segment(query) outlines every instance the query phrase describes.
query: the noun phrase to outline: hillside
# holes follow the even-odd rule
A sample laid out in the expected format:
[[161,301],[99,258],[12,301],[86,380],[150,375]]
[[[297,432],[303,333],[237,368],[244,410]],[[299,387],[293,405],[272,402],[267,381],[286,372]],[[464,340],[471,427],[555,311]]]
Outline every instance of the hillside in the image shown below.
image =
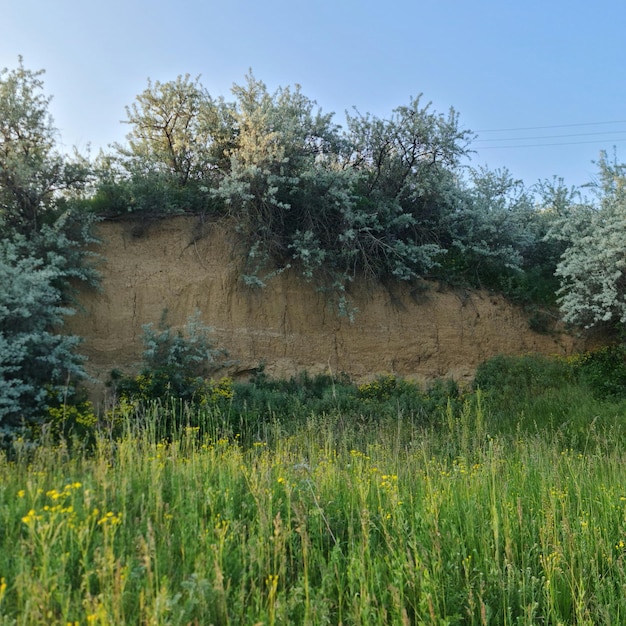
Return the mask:
[[288,271],[271,280],[266,289],[254,290],[238,281],[240,261],[235,233],[222,222],[205,224],[200,231],[197,220],[179,216],[145,226],[133,221],[103,222],[97,230],[103,242],[97,251],[104,256],[102,292],[82,292],[79,297],[84,310],[68,321],[69,331],[85,337],[83,352],[88,356],[87,371],[104,381],[112,368],[131,370],[141,358],[142,323],[158,323],[165,308],[170,325],[182,325],[197,308],[203,321],[215,329],[216,346],[226,349],[236,364],[230,373],[241,376],[263,364],[271,376],[290,376],[299,371],[345,373],[358,381],[386,372],[422,381],[447,376],[461,381],[470,379],[478,363],[493,355],[529,353],[568,354],[577,346],[574,338],[564,333],[539,334],[530,330],[525,313],[500,297],[482,291],[442,290],[435,283],[417,293],[402,285],[387,288],[357,281],[349,292],[358,312],[353,323],[336,315],[319,292]]

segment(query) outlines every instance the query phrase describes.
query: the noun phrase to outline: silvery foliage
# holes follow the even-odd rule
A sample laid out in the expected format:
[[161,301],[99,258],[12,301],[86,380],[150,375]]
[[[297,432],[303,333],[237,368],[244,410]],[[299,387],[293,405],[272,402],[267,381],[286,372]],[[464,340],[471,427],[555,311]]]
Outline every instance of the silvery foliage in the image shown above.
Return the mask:
[[357,113],[348,116],[347,142],[351,151],[349,163],[359,174],[354,212],[356,231],[355,245],[362,269],[378,278],[393,277],[403,281],[426,275],[437,263],[437,259],[444,251],[439,236],[442,215],[451,210],[449,191],[461,158],[466,155],[471,133],[459,129],[457,113],[452,109],[445,115],[432,112],[429,103],[422,105],[420,96],[411,99],[409,105],[397,107],[388,120]]
[[206,122],[214,105],[209,95],[197,79],[193,80],[187,75],[180,76],[174,81],[166,83],[148,81],[148,87],[136,97],[136,102],[126,109],[127,122],[132,129],[127,136],[128,147],[117,145],[118,154],[140,164],[143,169],[157,171],[171,175],[182,185],[206,175],[210,169],[209,147],[211,143],[211,132]]
[[81,359],[74,351],[79,339],[59,333],[65,316],[74,312],[67,304],[71,296],[71,283],[85,280],[93,285],[97,274],[84,263],[89,255],[83,246],[93,241],[88,231],[94,218],[85,218],[69,208],[79,199],[89,181],[87,161],[76,156],[72,159],[60,154],[55,147],[56,132],[47,111],[50,99],[42,94],[41,72],[32,72],[24,68],[21,57],[17,70],[0,70],[0,270],[0,429],[6,432],[21,424],[42,421],[48,403],[59,403],[71,393],[76,380],[84,376]]
[[[119,146],[110,173],[114,182],[131,177],[131,191],[147,200],[131,202],[133,210],[183,208],[196,209],[192,197],[181,192],[192,187],[205,198],[203,209],[229,215],[243,239],[241,278],[246,285],[263,288],[272,277],[290,268],[332,296],[345,311],[350,285],[357,275],[380,280],[412,280],[457,271],[456,279],[466,280],[473,271],[472,285],[487,266],[491,278],[500,271],[519,272],[533,258],[542,258],[543,219],[537,220],[529,193],[505,171],[479,170],[466,177],[460,161],[468,155],[473,134],[460,128],[458,114],[452,109],[446,114],[436,113],[418,97],[393,110],[387,119],[355,111],[347,115],[345,129],[333,123],[333,115],[324,113],[296,86],[271,91],[250,73],[243,84],[233,86],[234,102],[212,99],[198,81],[185,76],[169,83],[152,82],[127,111],[130,128],[127,147]],[[149,190],[142,189],[137,177],[144,177]],[[164,189],[175,185],[175,199]]]
[[57,253],[51,253],[45,259],[29,253],[30,244],[19,234],[14,240],[0,239],[0,345],[0,429],[7,430],[25,423],[41,421],[48,402],[61,401],[73,388],[75,381],[84,377],[82,358],[74,352],[80,338],[57,333],[65,316],[73,314],[73,309],[65,305],[60,287],[68,277],[65,258]]
[[[441,213],[448,208],[442,190],[466,150],[470,134],[458,129],[458,114],[437,115],[415,98],[406,106],[396,108],[388,121],[356,113],[349,116],[346,131],[334,123],[332,114],[322,113],[297,85],[269,92],[265,84],[250,74],[243,85],[233,86],[234,102],[212,99],[198,81],[185,76],[168,83],[151,82],[127,113],[130,130],[127,146],[116,146],[117,153],[105,169],[111,181],[130,185],[136,199],[122,198],[134,211],[154,208],[182,210],[179,198],[189,198],[189,208],[193,208],[192,196],[177,195],[173,202],[161,183],[183,190],[192,187],[206,196],[206,208],[232,216],[246,244],[241,274],[245,284],[261,287],[278,273],[292,267],[320,288],[344,298],[347,286],[357,273],[376,278],[391,277],[406,281],[425,274],[435,266],[442,251],[436,232]],[[137,181],[145,176],[151,191],[145,191]]]
[[157,330],[152,323],[142,325],[144,346],[143,363],[146,371],[167,370],[183,378],[187,376],[206,376],[211,372],[224,366],[223,358],[225,351],[214,347],[213,336],[214,329],[202,323],[199,310],[189,317],[184,328],[180,329],[174,329],[166,323],[167,311],[164,312]]
[[346,132],[332,123],[332,115],[323,114],[299,90],[286,88],[270,94],[264,84],[249,75],[247,84],[233,88],[237,100],[231,111],[237,127],[237,139],[230,151],[230,166],[215,192],[238,220],[250,240],[244,273],[247,284],[265,284],[259,276],[259,259],[297,268],[303,277],[338,297],[344,309],[346,286],[359,274],[379,279],[387,276],[406,281],[423,275],[435,266],[442,249],[432,232],[442,206],[441,186],[464,153],[468,134],[458,129],[457,115],[452,110],[448,116],[436,115],[416,97],[408,106],[397,108],[389,121],[357,114],[349,116]]
[[537,215],[532,198],[520,180],[515,180],[507,169],[490,171],[482,167],[469,172],[469,182],[462,195],[458,196],[458,209],[445,215],[445,225],[452,239],[451,247],[456,249],[463,255],[471,257],[475,263],[492,262],[499,266],[515,270],[521,270],[526,254],[536,242],[535,224]]
[[24,68],[21,56],[16,70],[1,69],[0,77],[0,215],[4,220],[5,227],[23,232],[36,232],[46,221],[46,213],[85,187],[89,179],[89,166],[87,160],[76,153],[71,158],[58,152],[55,147],[56,131],[48,111],[48,106],[51,99],[43,94],[42,71],[34,72]]
[[589,328],[602,324],[626,324],[626,165],[609,162],[605,153],[599,161],[600,172],[598,181],[594,188],[597,198],[596,203],[584,202],[572,205],[562,214],[552,235],[568,239],[569,243],[556,269],[561,285],[558,294],[563,319],[567,322]]
[[168,82],[148,81],[148,86],[126,110],[130,131],[126,137],[126,144],[115,143],[111,154],[100,153],[96,163],[99,183],[93,204],[103,213],[141,213],[149,215],[158,215],[215,210],[215,199],[211,191],[229,161],[226,153],[235,131],[230,114],[230,106],[220,99],[214,100],[200,83],[198,78],[192,79],[188,74]]

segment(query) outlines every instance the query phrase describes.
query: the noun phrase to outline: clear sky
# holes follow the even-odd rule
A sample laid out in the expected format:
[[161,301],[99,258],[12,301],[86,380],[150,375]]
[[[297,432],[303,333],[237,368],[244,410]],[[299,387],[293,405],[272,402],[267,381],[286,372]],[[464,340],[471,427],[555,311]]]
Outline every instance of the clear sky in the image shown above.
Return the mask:
[[212,95],[230,97],[232,83],[241,83],[249,69],[271,89],[299,83],[305,95],[315,100],[324,112],[335,112],[338,124],[351,107],[383,117],[421,92],[436,112],[459,111],[461,127],[478,132],[471,165],[508,169],[528,185],[555,175],[563,177],[569,186],[590,182],[597,172],[593,163],[603,148],[626,162],[626,1],[620,0],[319,0],[29,0],[0,0],[0,67],[16,68],[20,54],[29,70],[45,69],[45,92],[54,97],[50,108],[64,145],[84,151],[89,142],[93,153],[125,137],[125,108],[152,80],[169,81],[181,74],[197,75]]

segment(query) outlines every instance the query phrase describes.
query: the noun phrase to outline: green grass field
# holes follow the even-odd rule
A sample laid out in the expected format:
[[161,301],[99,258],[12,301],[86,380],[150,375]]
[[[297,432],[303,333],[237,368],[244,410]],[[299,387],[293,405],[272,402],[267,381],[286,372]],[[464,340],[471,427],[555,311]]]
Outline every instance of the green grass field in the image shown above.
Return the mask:
[[99,431],[91,449],[56,442],[32,448],[20,442],[0,458],[0,624],[200,624],[362,624],[517,624],[621,624],[626,622],[626,413],[622,403],[596,400],[586,390],[574,385],[504,402],[505,396],[469,393],[427,422],[402,412],[381,419],[349,420],[340,411],[312,414],[293,423],[275,420],[245,442],[238,433],[212,436],[198,426],[181,427],[173,438],[159,439],[149,427],[129,428],[118,439]]

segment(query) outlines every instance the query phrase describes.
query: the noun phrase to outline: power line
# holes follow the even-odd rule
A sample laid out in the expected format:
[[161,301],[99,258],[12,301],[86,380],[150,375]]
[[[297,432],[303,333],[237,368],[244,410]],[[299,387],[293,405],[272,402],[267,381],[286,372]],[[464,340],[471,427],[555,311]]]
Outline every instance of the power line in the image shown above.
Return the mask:
[[[527,144],[497,146],[477,146],[478,150],[498,149],[521,148],[551,147],[556,146],[580,145],[587,144],[597,144],[604,140],[593,140],[591,141],[565,142],[555,143]],[[616,139],[608,140],[609,143],[618,143],[626,141],[626,137],[621,139]]]
[[484,141],[488,142],[503,141],[518,141],[552,139],[560,138],[577,137],[601,135],[611,135],[617,132],[621,134],[626,133],[626,129],[622,131],[606,131],[586,133],[578,133],[554,135],[533,136],[521,137],[492,138],[482,139],[477,138],[473,141]]
[[615,121],[591,122],[572,124],[548,125],[544,126],[522,127],[512,128],[490,129],[477,130],[476,133],[499,132],[511,132],[531,130],[539,130],[561,128],[565,128],[589,126],[617,124],[622,124],[626,123],[626,120],[617,120]]

